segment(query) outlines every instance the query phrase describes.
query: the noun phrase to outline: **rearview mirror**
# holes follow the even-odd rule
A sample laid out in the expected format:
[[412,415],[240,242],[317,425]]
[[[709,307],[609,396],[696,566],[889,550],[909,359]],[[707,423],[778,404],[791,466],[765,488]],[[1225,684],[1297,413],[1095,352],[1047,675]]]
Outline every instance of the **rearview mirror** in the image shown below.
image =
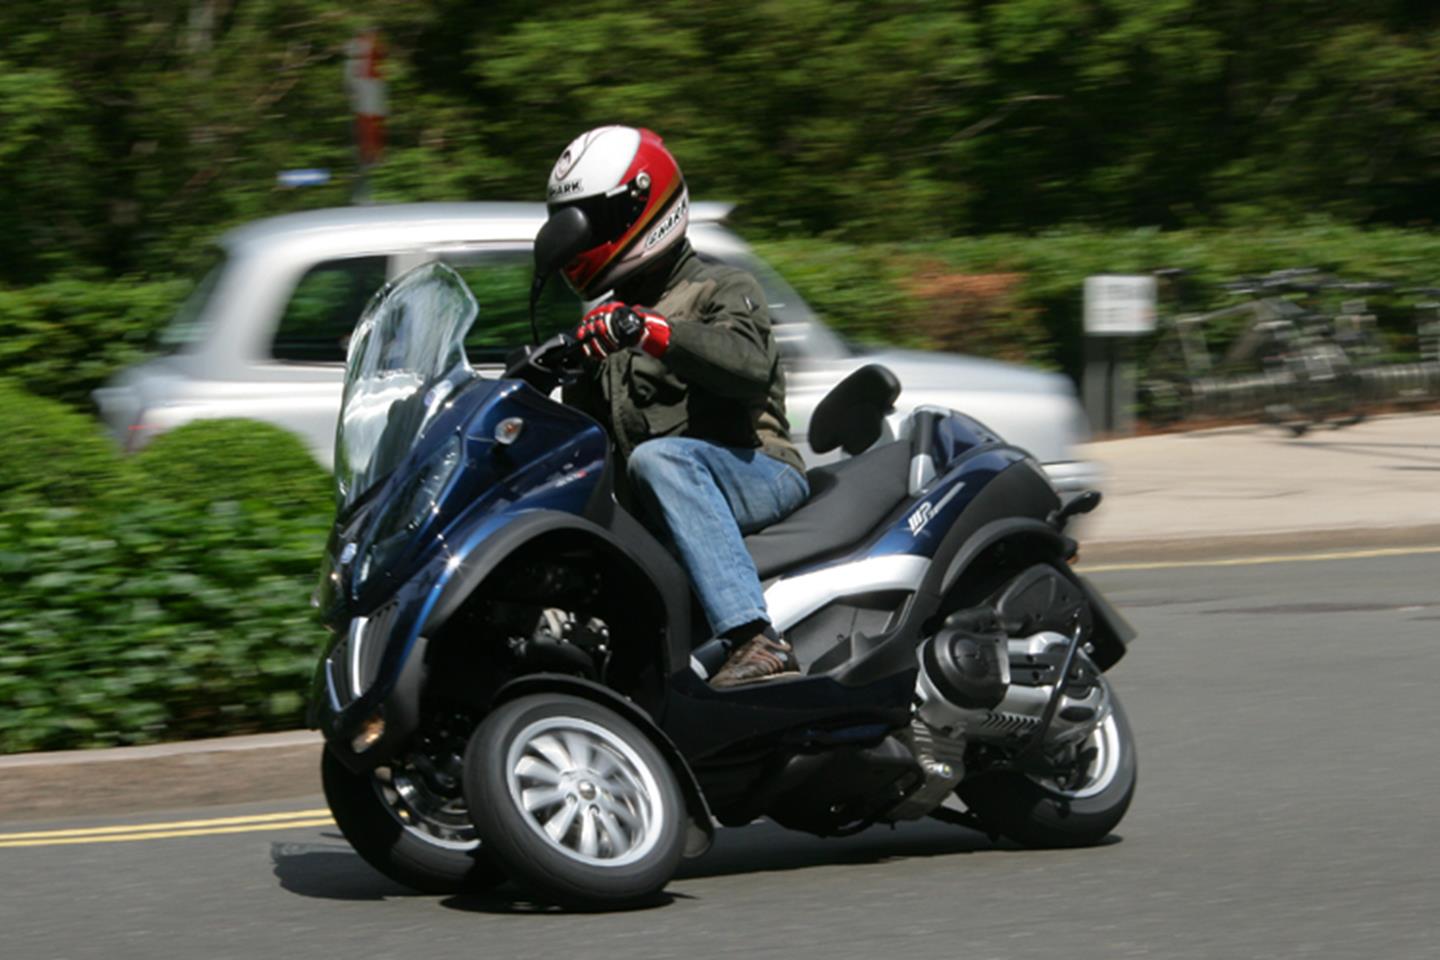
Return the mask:
[[572,206],[557,211],[546,222],[537,234],[534,245],[534,261],[536,274],[547,276],[559,269],[590,245],[591,229],[587,217],[579,208]]
[[592,232],[588,219],[580,209],[571,205],[553,213],[538,232],[534,242],[534,272],[530,297],[530,320],[533,342],[538,344],[540,339],[536,319],[539,298],[550,275],[565,265],[577,255],[591,245]]

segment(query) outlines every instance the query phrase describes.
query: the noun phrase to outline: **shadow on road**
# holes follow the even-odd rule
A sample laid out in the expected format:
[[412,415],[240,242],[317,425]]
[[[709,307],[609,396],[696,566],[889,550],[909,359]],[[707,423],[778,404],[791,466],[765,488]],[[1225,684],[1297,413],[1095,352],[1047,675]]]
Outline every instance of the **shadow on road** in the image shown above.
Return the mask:
[[720,830],[713,848],[702,857],[682,863],[677,879],[685,879],[852,864],[871,864],[900,859],[965,854],[1003,848],[977,832],[933,821],[902,824],[893,829],[879,825],[849,838],[821,838],[785,829],[767,820],[743,828]]
[[290,843],[271,843],[271,854],[274,873],[283,889],[302,896],[334,900],[359,901],[376,901],[394,897],[425,896],[419,892],[392,881],[371,867],[342,840],[334,844]]
[[[395,898],[433,898],[437,896],[412,889],[389,879],[371,867],[342,839],[337,843],[271,843],[273,872],[283,889],[301,896],[320,899],[350,901],[378,901]],[[438,902],[453,909],[489,913],[519,914],[564,912],[557,908],[535,903],[508,884],[494,891],[450,896]],[[633,909],[647,909],[672,903],[676,896],[661,893],[653,902],[640,905]]]
[[[873,864],[919,857],[937,857],[1019,847],[992,844],[983,834],[934,822],[908,823],[893,830],[879,826],[851,838],[820,838],[788,830],[767,821],[745,827],[719,830],[713,849],[695,860],[683,861],[675,879],[680,881],[738,874],[750,874],[831,866]],[[517,898],[518,892],[507,885],[491,893],[451,897],[441,902],[443,906],[463,911],[512,914],[566,912]],[[650,909],[693,897],[668,891],[654,901],[633,909]]]
[[[702,857],[683,862],[675,879],[682,880],[847,865],[868,865],[908,859],[1021,850],[1006,841],[993,841],[974,831],[933,821],[908,822],[893,829],[878,826],[849,838],[820,838],[790,831],[767,821],[742,828],[720,830],[713,848]],[[342,842],[321,844],[273,843],[270,851],[275,874],[283,889],[299,895],[323,899],[356,901],[428,896],[383,877]],[[441,906],[462,911],[502,914],[557,913],[557,908],[536,904],[508,884],[491,892],[457,895],[440,900]],[[667,893],[635,909],[649,909],[687,898],[684,894]],[[1109,838],[1102,846],[1120,842],[1119,836]]]

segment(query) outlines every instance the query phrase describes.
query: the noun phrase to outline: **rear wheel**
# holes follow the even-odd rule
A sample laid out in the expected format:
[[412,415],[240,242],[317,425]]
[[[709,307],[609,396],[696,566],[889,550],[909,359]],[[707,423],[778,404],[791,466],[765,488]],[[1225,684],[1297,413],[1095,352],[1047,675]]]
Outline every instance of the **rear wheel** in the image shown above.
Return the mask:
[[322,762],[322,783],[329,807],[344,836],[366,862],[396,882],[427,893],[443,894],[486,890],[504,881],[504,874],[480,844],[457,787],[451,794],[420,772],[432,761],[410,762],[415,758],[400,757],[391,765],[366,773],[351,772],[326,748]]
[[1078,750],[1082,755],[1094,751],[1081,782],[1063,785],[1055,780],[1008,771],[978,776],[972,781],[962,783],[956,792],[972,814],[988,828],[1030,847],[1075,847],[1093,845],[1111,833],[1124,817],[1133,797],[1137,776],[1136,753],[1132,731],[1120,701],[1110,690],[1111,711]]
[[632,723],[602,705],[571,695],[526,696],[498,707],[481,724],[469,742],[464,765],[465,794],[481,840],[514,879],[541,899],[574,908],[601,909],[631,906],[652,899],[674,875],[683,851],[687,814],[682,795],[672,770],[652,741]]

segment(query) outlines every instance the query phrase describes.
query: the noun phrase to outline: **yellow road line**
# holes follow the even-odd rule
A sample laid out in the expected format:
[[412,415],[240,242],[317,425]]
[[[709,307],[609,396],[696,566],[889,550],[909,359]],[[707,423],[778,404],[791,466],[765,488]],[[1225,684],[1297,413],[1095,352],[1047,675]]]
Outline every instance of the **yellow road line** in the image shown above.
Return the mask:
[[225,827],[246,824],[269,825],[279,821],[302,819],[307,820],[330,816],[330,810],[323,808],[280,813],[156,823],[151,823],[0,834],[0,843],[15,840],[25,840],[93,837],[116,834],[165,832],[195,828]]
[[333,825],[333,821],[328,815],[322,818],[304,819],[191,829],[119,834],[95,835],[48,838],[22,834],[10,835],[21,839],[0,840],[0,848],[8,848],[138,841],[184,837],[221,835],[268,830],[279,830]]
[[1231,567],[1272,564],[1345,560],[1432,554],[1440,554],[1440,546],[1430,547],[1386,548],[1293,555],[1276,555],[1210,560],[1182,561],[1164,561],[1144,563],[1081,564],[1077,567],[1082,573],[1216,567]]

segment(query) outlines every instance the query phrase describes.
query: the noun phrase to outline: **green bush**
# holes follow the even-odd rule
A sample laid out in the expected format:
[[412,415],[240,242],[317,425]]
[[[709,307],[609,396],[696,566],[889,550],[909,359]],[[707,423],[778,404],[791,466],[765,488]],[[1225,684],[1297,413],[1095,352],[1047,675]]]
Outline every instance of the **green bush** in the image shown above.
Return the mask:
[[312,515],[332,497],[333,481],[294,434],[273,425],[245,419],[199,420],[160,435],[133,459],[145,476],[150,493],[157,498],[203,508],[217,501],[259,501],[285,515]]
[[0,463],[0,703],[0,752],[128,744],[296,727],[301,722],[304,697],[321,636],[308,605],[333,510],[328,478],[293,437],[267,425],[243,421],[197,423],[160,439],[140,457],[126,458],[85,415],[0,383],[0,435],[6,439]]
[[159,328],[168,321],[189,283],[185,281],[96,280],[65,278],[26,288],[0,290],[0,376],[15,379],[29,391],[86,408],[90,392],[116,371],[140,359]]
[[117,445],[107,436],[93,418],[80,414],[56,401],[33,396],[12,383],[0,379],[0,470],[0,502],[6,509],[25,503],[58,506],[98,507],[131,499],[140,487],[140,476],[133,464],[121,458]]
[[298,725],[321,634],[307,607],[327,529],[324,515],[290,519],[257,503],[218,503],[200,512],[186,505],[150,502],[121,513],[28,507],[0,513],[0,702],[0,752],[120,745],[290,728]]

